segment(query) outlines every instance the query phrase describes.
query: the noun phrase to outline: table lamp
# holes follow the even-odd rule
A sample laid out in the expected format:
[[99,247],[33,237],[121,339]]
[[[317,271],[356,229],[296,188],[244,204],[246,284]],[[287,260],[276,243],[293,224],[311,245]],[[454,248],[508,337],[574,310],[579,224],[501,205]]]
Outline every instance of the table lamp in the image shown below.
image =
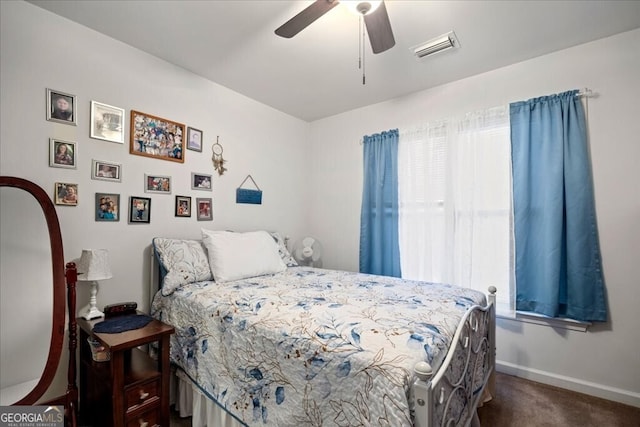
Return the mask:
[[77,263],[78,281],[84,281],[91,282],[92,287],[88,306],[81,310],[81,317],[87,320],[104,317],[103,313],[96,308],[97,296],[98,280],[104,280],[112,278],[112,274],[107,249],[84,249]]

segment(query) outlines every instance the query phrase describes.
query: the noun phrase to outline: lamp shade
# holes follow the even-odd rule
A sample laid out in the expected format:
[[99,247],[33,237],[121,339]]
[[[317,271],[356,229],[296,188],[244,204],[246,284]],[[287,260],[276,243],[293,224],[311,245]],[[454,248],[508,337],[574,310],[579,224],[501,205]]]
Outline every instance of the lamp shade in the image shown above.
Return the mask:
[[107,249],[86,249],[82,251],[77,268],[79,276],[79,280],[84,281],[93,281],[109,279],[113,277],[111,270],[108,253]]

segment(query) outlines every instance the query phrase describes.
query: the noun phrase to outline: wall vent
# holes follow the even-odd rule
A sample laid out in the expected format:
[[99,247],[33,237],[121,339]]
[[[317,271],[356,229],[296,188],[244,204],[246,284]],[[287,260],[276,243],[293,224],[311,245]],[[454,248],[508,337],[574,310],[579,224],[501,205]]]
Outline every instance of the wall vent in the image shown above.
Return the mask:
[[459,48],[460,46],[459,42],[454,32],[452,31],[443,35],[428,41],[422,44],[412,48],[416,57],[421,58],[446,50],[454,48]]

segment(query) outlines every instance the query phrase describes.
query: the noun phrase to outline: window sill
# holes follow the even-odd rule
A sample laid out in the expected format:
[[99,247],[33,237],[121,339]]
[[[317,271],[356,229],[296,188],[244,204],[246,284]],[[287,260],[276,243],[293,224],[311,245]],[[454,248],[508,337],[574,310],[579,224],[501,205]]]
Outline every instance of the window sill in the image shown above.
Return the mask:
[[538,313],[519,311],[504,311],[498,310],[496,317],[502,319],[512,320],[539,325],[547,326],[557,328],[561,328],[581,332],[586,332],[591,324],[591,322],[578,321],[573,319],[561,318],[552,318]]

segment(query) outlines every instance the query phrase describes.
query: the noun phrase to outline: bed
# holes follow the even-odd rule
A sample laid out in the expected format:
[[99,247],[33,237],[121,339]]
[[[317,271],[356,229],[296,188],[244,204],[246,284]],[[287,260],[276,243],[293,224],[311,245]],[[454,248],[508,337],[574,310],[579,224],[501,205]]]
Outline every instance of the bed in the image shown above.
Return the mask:
[[295,265],[279,234],[262,231],[242,233],[203,230],[203,240],[153,238],[151,315],[175,327],[169,355],[176,371],[175,403],[182,413],[193,416],[192,425],[227,426],[451,426],[477,424],[476,407],[490,397],[493,384],[495,349],[495,287],[488,294],[454,286]]

